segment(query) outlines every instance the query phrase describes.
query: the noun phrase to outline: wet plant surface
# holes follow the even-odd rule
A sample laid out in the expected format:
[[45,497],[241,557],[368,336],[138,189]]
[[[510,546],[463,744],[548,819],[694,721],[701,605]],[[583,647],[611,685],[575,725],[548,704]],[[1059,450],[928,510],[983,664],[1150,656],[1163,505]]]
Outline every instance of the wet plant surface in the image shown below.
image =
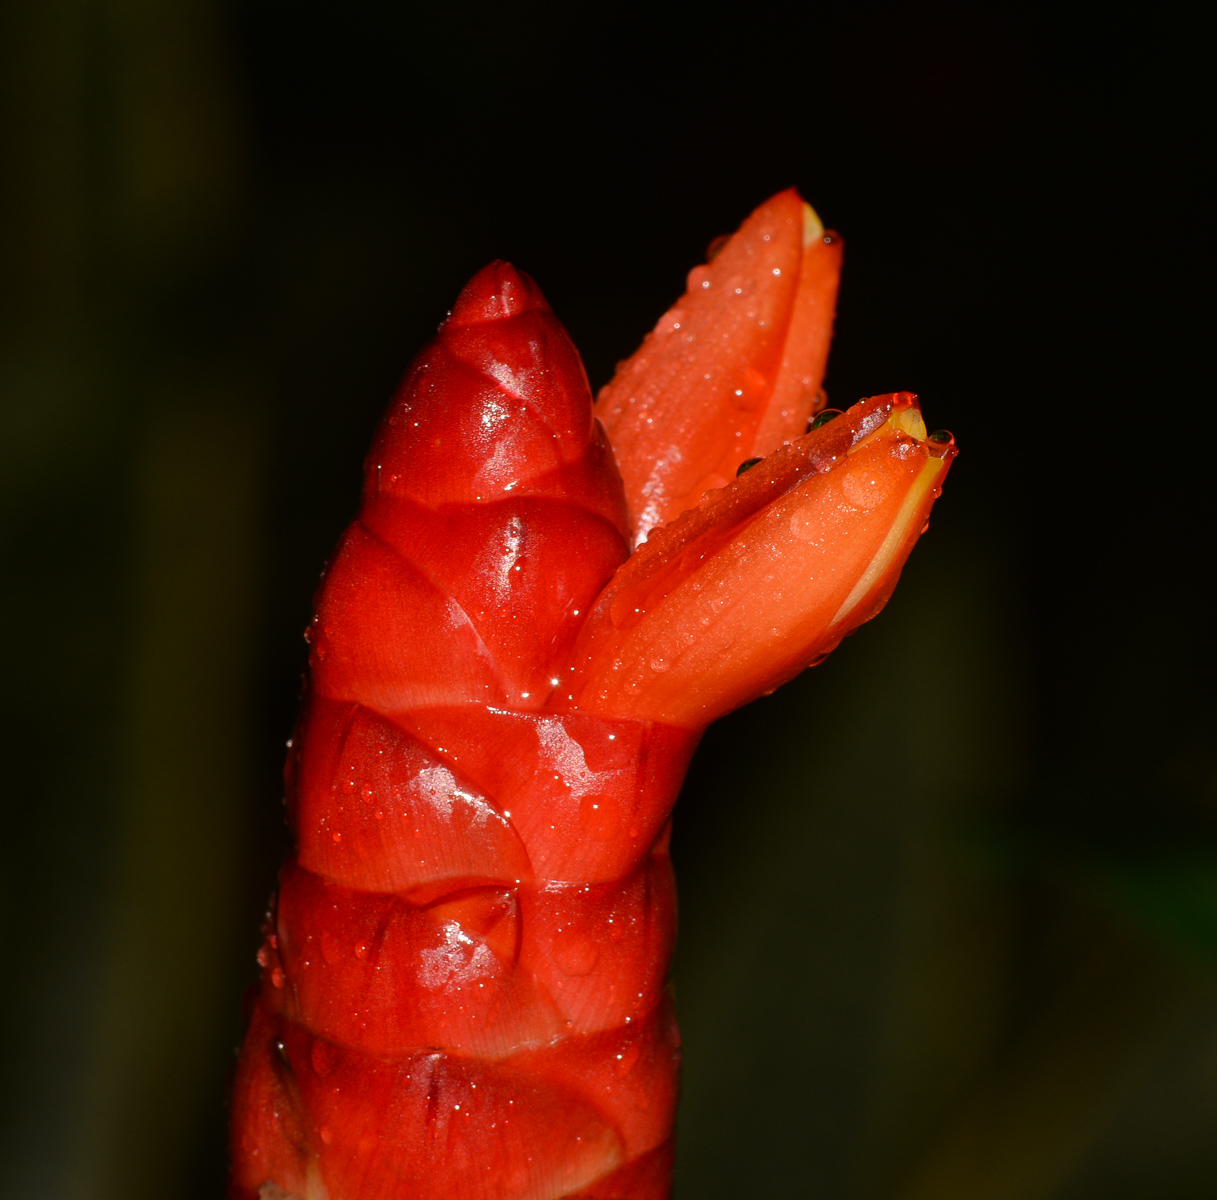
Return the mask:
[[255,962],[257,923],[285,847],[278,771],[295,710],[316,573],[351,516],[366,442],[387,397],[465,279],[492,257],[510,258],[538,278],[600,387],[682,289],[687,266],[765,196],[793,183],[848,243],[837,333],[825,386],[832,409],[883,390],[909,388],[965,449],[889,609],[812,672],[710,730],[679,803],[673,851],[682,895],[675,982],[687,1050],[677,1194],[693,1197],[1197,1197],[1217,1184],[1211,1130],[1217,1115],[1217,807],[1205,551],[1204,374],[1195,369],[1198,211],[1187,29],[1079,20],[1055,10],[923,3],[747,9],[732,23],[683,9],[606,12],[589,40],[560,6],[477,12],[369,4],[343,9],[264,3],[28,6],[4,16],[0,487],[5,649],[0,925],[4,966],[0,1194],[42,1197],[215,1196],[223,1176],[223,1091]]

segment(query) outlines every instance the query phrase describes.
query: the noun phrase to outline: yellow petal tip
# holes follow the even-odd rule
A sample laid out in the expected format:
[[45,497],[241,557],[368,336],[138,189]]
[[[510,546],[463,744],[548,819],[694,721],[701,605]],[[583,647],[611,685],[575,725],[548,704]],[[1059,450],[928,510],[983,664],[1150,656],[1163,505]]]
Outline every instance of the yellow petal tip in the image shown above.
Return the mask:
[[921,413],[917,405],[913,404],[908,406],[894,409],[888,420],[889,425],[919,440],[925,440],[927,435],[926,427]]
[[802,238],[803,246],[806,247],[821,239],[824,234],[824,227],[815,210],[804,201],[803,210],[803,229]]

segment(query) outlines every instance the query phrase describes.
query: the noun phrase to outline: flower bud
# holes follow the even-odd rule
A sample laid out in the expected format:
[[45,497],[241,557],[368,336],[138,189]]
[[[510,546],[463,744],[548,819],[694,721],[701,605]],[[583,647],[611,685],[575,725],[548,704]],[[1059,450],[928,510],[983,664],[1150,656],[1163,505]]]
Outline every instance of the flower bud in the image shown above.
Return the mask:
[[695,730],[774,688],[824,656],[845,636],[882,609],[927,518],[955,452],[954,445],[928,439],[914,395],[903,392],[862,401],[840,417],[786,446],[654,533],[618,571],[598,600],[572,657],[570,703],[603,716],[652,720]]
[[708,262],[690,271],[687,290],[601,392],[595,408],[608,433],[621,468],[635,539],[643,542],[652,530],[695,504],[706,491],[726,485],[744,461],[770,453],[805,432],[808,417],[824,403],[820,388],[831,336],[842,251],[840,236],[826,232],[814,211],[790,188],[761,205]]

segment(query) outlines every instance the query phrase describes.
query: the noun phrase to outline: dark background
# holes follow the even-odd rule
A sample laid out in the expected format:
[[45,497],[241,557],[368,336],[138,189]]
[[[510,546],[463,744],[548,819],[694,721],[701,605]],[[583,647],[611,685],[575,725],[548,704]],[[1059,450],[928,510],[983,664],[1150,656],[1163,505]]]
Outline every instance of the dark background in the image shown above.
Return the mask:
[[685,1200],[808,1197],[907,1200],[1179,1200],[1217,1193],[1217,804],[1212,606],[1203,588],[1212,527],[1201,273],[1210,217],[1201,214],[1198,34],[1166,10],[926,3],[694,6],[292,4],[281,0],[39,0],[1,16],[0,659],[0,1196],[36,1200],[218,1196],[223,1172],[223,1097],[264,904],[285,846],[278,776],[305,658],[301,635],[320,566],[355,507],[361,457],[393,385],[475,268],[503,256],[536,275],[600,386],[675,296],[707,245],[774,191],[794,183],[846,240],[846,269],[827,388],[834,405],[895,388],[919,391],[930,424],[954,430],[963,452],[892,604],[823,666],[710,730],[679,803],[675,850],[683,897],[676,981],[687,1054],[677,1193]]

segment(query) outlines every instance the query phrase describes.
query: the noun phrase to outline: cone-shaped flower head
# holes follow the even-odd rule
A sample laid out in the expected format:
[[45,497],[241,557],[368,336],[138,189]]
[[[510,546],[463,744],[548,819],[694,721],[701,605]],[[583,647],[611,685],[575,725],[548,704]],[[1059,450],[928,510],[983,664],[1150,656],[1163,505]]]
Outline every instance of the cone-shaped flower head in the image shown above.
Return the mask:
[[676,920],[668,838],[672,806],[702,728],[816,661],[884,604],[956,453],[949,434],[927,437],[914,396],[884,395],[815,419],[842,247],[792,191],[764,204],[707,265],[691,272],[689,291],[601,395],[599,422],[578,353],[531,279],[500,262],[469,282],[435,340],[417,357],[383,420],[367,462],[362,507],[340,542],[316,597],[308,698],[289,759],[286,799],[295,841],[258,957],[264,967],[233,1089],[232,1200],[290,1196],[318,1200],[551,1200],[572,1196],[664,1200],[669,1194],[680,1047],[665,982]]

